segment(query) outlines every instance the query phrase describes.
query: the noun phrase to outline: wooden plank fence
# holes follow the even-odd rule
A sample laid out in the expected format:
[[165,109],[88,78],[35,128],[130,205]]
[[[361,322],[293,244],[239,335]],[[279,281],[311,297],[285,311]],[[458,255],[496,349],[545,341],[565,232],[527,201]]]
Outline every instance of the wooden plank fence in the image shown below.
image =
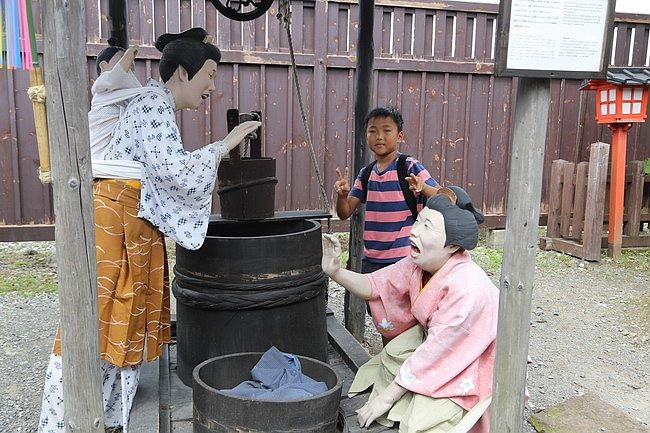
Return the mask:
[[[493,77],[493,64],[498,5],[428,0],[413,2],[383,0],[376,2],[374,37],[376,54],[372,105],[394,104],[404,113],[406,141],[401,150],[420,159],[440,183],[462,185],[488,216],[486,226],[503,227],[505,219],[513,106],[517,79]],[[276,192],[276,211],[322,209],[317,178],[313,170],[292,81],[287,39],[276,17],[276,5],[255,21],[240,23],[222,17],[208,2],[184,0],[129,0],[129,43],[141,45],[135,73],[143,81],[150,76],[157,77],[158,53],[152,45],[157,35],[199,25],[214,33],[223,52],[215,91],[205,107],[177,114],[186,149],[192,149],[226,135],[226,109],[265,112],[263,146],[264,155],[276,158],[279,182]],[[354,86],[358,5],[350,0],[292,0],[292,30],[299,76],[320,170],[328,192],[335,181],[335,168],[350,165],[354,132]],[[51,187],[38,181],[38,157],[31,104],[26,94],[29,79],[27,71],[1,69],[0,74],[0,110],[0,241],[51,238],[54,217]],[[595,123],[593,92],[579,92],[581,80],[553,80],[544,166],[541,210],[544,217],[548,207],[547,186],[553,159],[562,159],[576,163],[587,159],[589,143],[610,141],[610,131]],[[616,21],[614,65],[620,66],[649,66],[650,16],[618,15]],[[86,30],[89,80],[79,88],[89,88],[95,78],[94,57],[105,46],[108,35],[107,0],[86,1]],[[631,128],[628,139],[629,161],[650,158],[650,128],[642,123]],[[40,15],[39,1],[34,1],[36,17]],[[37,38],[43,32],[37,18]]]
[[[539,239],[541,249],[561,251],[589,261],[599,261],[601,248],[607,248],[608,242],[605,223],[608,219],[606,203],[609,203],[609,184],[608,161],[610,144],[598,142],[591,145],[590,161],[576,164],[563,160],[553,160],[549,190],[549,206],[546,236]],[[642,224],[650,222],[650,208],[644,208],[644,195],[650,195],[650,176],[644,175],[644,163],[640,161],[632,161],[627,164],[626,171],[624,204],[625,208],[622,247],[650,247],[650,234],[640,230]]]

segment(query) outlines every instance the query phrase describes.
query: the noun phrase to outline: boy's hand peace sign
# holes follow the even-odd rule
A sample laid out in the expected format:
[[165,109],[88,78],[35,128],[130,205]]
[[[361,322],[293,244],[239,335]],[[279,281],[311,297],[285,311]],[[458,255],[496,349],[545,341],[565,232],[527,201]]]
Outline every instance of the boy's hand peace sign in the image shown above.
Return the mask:
[[350,191],[349,174],[349,168],[345,167],[344,173],[342,176],[340,169],[336,167],[337,180],[334,185],[334,189],[337,194],[342,197],[346,197]]
[[425,183],[423,179],[416,175],[412,173],[407,177],[405,179],[409,185],[409,189],[415,193],[420,193],[424,187]]

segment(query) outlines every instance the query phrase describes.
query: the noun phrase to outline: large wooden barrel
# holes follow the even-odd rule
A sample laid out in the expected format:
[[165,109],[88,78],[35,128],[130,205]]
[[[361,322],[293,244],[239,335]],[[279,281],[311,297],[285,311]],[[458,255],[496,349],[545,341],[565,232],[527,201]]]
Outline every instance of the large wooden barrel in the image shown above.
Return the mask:
[[260,433],[333,433],[339,431],[337,424],[342,384],[341,380],[328,364],[313,359],[299,356],[303,374],[326,384],[329,391],[307,399],[278,401],[258,400],[225,394],[219,389],[230,389],[246,380],[251,380],[251,370],[263,353],[239,353],[214,358],[204,361],[195,368],[193,374],[193,433],[255,432]]
[[228,220],[211,221],[205,243],[199,250],[189,251],[177,245],[172,289],[177,302],[176,332],[177,344],[177,372],[182,382],[191,387],[193,367],[207,359],[233,353],[266,351],[273,345],[282,351],[326,361],[328,347],[326,317],[327,276],[321,270],[321,226],[317,220],[299,219],[272,219],[244,222]]

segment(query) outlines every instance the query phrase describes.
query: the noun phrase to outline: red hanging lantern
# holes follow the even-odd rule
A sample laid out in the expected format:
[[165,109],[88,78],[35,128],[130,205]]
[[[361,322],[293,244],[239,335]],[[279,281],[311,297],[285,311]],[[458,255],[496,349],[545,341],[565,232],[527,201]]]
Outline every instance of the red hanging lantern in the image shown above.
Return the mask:
[[646,84],[650,79],[650,73],[647,68],[609,68],[606,80],[591,80],[581,87],[580,90],[596,90],[596,122],[601,123],[623,123],[644,122],[647,116],[648,88]]

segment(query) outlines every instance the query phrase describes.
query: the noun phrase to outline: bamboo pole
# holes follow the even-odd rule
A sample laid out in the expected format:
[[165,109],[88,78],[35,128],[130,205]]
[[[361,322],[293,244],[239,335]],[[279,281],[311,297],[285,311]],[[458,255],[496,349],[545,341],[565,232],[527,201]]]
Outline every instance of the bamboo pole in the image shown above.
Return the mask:
[[46,94],[41,67],[35,67],[30,70],[30,86],[28,89],[28,96],[32,102],[39,158],[39,178],[42,183],[51,183],[51,169],[46,111]]

